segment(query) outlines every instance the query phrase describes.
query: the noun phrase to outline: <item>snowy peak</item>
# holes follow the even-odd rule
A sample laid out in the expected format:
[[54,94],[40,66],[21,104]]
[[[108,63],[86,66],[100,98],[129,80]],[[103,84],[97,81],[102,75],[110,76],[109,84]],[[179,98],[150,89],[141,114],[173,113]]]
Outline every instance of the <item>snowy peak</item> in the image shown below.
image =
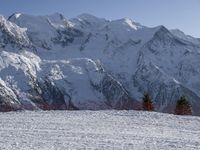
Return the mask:
[[43,16],[36,16],[23,13],[16,12],[18,13],[15,13],[8,17],[8,20],[13,20],[20,19],[20,17],[28,17],[26,19],[30,18],[31,19],[33,17],[37,17],[37,18],[41,17],[45,17],[50,18],[53,20],[58,20],[56,21],[63,20],[66,18],[60,13],[56,13],[58,12],[49,15]]
[[97,17],[90,14],[84,13],[79,15],[75,18],[77,18],[87,20],[88,20],[92,21],[92,19],[94,23],[96,21],[97,22],[99,20],[104,20],[104,21],[107,19]]
[[116,24],[115,25],[120,27],[123,28],[123,26],[129,28],[126,30],[130,29],[137,30],[143,27],[138,23],[135,23],[134,21],[129,18],[123,18],[121,19],[112,21],[112,24]]
[[18,47],[22,48],[23,47],[31,47],[31,44],[28,37],[26,33],[27,29],[25,28],[21,28],[14,23],[11,22],[7,20],[2,16],[0,14],[0,34],[1,38],[0,43],[0,47],[4,47],[9,44],[13,47],[17,46]]
[[54,13],[54,14],[46,16],[47,19],[49,20],[50,24],[56,28],[60,28],[73,27],[72,23],[65,18],[62,14],[58,13]]
[[66,25],[68,21],[67,20],[63,15],[59,13],[55,13],[51,15],[43,16],[36,16],[20,13],[16,13],[12,15],[7,19],[10,21],[15,23],[20,26],[27,26],[25,27],[29,26],[33,28],[34,27],[35,29],[37,25],[41,27],[46,26],[48,27],[50,23],[53,23],[61,26],[62,25]]
[[167,28],[163,26],[159,26],[158,25],[157,30],[155,34],[155,35],[160,37],[163,38],[160,36],[167,36],[165,35],[172,37],[173,36]]
[[67,19],[60,13],[56,13],[58,12],[54,13],[50,15],[46,16],[48,17],[52,20],[56,21],[65,20]]
[[48,49],[50,49],[51,45],[50,41],[51,41],[52,38],[56,36],[56,32],[54,28],[49,21],[47,17],[41,16],[36,16],[24,14],[21,14],[20,17],[16,18],[16,15],[11,15],[13,16],[9,17],[9,21],[13,22],[14,23],[23,28],[27,28],[27,33],[30,38],[34,44],[35,45]]
[[80,15],[75,18],[70,19],[70,20],[74,25],[76,28],[86,31],[94,30],[92,31],[98,30],[104,27],[104,26],[108,21],[105,19],[96,17],[92,15],[88,14],[82,14]]
[[48,16],[36,16],[24,14],[22,14],[17,19],[16,14],[9,17],[9,20],[14,23],[15,23],[19,26],[25,28],[27,28],[27,34],[34,44],[36,46],[47,49],[52,49],[53,46],[56,45],[64,46],[69,44],[69,43],[73,42],[75,36],[76,37],[81,36],[81,32],[76,29],[74,29],[72,23],[67,20],[62,14],[56,13]]
[[[36,16],[25,14],[20,13],[16,13],[12,15],[7,19],[10,21],[15,23],[21,27],[25,27],[31,30],[35,29],[39,30],[40,29],[36,26],[40,26],[41,30],[45,32],[48,30],[50,33],[53,29],[52,28],[58,29],[69,28],[73,27],[72,23],[65,18],[61,13],[55,13],[50,15],[42,16]],[[48,29],[45,29],[46,28]]]
[[166,28],[163,26],[158,26],[157,28],[156,26],[156,31],[153,37],[150,41],[149,43],[152,45],[152,44],[155,45],[160,46],[160,45],[164,46],[168,46],[174,43],[172,42],[175,42],[175,38],[173,34]]
[[133,22],[130,18],[124,18],[124,23],[125,23],[131,27],[132,28],[136,30],[139,28],[143,27],[138,23]]
[[115,26],[117,28],[127,28],[127,30],[133,29],[131,30],[137,30],[143,27],[140,24],[135,22],[128,18],[124,18],[117,20],[110,21],[103,18],[99,18],[89,14],[81,14],[75,18],[71,19],[71,23],[72,21],[75,25],[76,26],[81,29],[86,29],[91,30],[91,28],[95,30],[105,28],[103,27],[110,26]]
[[18,18],[23,14],[21,13],[16,13],[12,14],[12,15],[8,17],[8,20],[11,18],[19,19]]

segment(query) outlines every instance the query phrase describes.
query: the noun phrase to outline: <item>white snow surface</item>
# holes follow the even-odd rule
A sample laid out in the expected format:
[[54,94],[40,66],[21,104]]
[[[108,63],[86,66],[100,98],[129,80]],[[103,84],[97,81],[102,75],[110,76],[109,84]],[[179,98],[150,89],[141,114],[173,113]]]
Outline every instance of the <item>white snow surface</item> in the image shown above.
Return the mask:
[[178,116],[167,114],[132,111],[41,111],[33,112],[26,111],[24,112],[18,112],[0,113],[1,122],[0,123],[0,148],[4,150],[47,150],[88,149],[111,150],[109,149],[122,150],[120,149],[129,150],[200,150],[200,117],[182,116]]

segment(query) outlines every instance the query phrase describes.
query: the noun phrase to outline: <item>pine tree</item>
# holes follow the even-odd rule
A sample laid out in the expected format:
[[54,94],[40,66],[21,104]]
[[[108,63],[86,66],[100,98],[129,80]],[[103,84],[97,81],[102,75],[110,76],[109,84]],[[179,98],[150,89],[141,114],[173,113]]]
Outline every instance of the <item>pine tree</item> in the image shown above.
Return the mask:
[[191,105],[188,100],[187,100],[185,96],[181,96],[179,100],[177,100],[175,111],[175,114],[178,115],[192,115],[192,109]]
[[146,92],[143,97],[143,110],[150,111],[154,111],[154,108],[153,103],[150,97]]

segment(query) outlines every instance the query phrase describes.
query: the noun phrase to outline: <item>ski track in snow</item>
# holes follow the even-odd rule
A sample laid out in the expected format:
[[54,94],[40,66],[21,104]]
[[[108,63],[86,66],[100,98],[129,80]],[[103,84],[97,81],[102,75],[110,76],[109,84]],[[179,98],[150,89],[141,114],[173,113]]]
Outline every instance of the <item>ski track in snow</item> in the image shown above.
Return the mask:
[[185,150],[200,150],[200,117],[182,116],[178,116],[167,114],[132,111],[36,111],[38,112],[30,111],[26,111],[24,112],[18,112],[0,113],[0,150],[17,150],[21,149],[26,150],[46,150],[44,149],[50,150],[83,149],[103,149],[107,150],[112,149],[119,150],[123,149],[136,150],[178,150],[176,149]]

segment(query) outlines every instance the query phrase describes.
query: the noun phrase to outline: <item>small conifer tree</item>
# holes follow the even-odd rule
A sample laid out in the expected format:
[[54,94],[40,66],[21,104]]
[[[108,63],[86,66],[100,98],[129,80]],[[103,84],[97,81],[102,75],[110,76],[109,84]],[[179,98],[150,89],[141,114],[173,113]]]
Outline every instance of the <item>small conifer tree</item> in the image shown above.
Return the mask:
[[178,115],[192,115],[192,109],[191,105],[188,100],[187,100],[185,96],[181,96],[179,100],[177,100],[175,111],[175,114]]
[[146,92],[143,97],[143,110],[148,111],[154,111],[154,108],[153,103],[150,97]]

